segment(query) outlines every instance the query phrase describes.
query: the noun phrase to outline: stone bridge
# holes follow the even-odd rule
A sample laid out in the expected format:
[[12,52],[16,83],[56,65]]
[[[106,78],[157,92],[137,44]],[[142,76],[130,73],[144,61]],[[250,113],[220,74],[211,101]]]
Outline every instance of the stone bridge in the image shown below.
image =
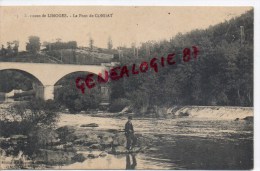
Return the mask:
[[106,66],[100,65],[81,65],[65,64],[61,64],[39,63],[31,63],[9,62],[0,62],[0,71],[3,70],[12,70],[23,71],[27,73],[35,78],[40,82],[42,87],[43,87],[41,91],[39,91],[39,87],[33,89],[36,89],[36,96],[41,98],[45,100],[52,99],[54,99],[54,86],[60,79],[69,74],[82,71],[85,72],[89,72],[97,75],[99,73],[103,72],[106,68]]

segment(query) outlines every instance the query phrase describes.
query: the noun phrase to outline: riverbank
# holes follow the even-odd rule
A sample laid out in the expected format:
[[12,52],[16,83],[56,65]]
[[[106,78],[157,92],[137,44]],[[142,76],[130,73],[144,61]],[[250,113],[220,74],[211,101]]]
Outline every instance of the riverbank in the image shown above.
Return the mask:
[[[180,117],[172,119],[158,118],[135,118],[133,120],[134,128],[140,144],[143,150],[135,155],[137,163],[137,169],[199,169],[197,168],[209,169],[214,166],[219,169],[237,169],[241,168],[248,169],[252,166],[252,154],[253,123],[246,120],[218,120],[184,117]],[[68,126],[76,129],[75,134],[80,135],[82,131],[90,135],[87,139],[82,137],[86,141],[95,140],[97,136],[108,135],[109,139],[115,137],[119,143],[118,150],[125,151],[124,142],[124,134],[120,132],[124,127],[125,122],[127,121],[126,117],[95,117],[85,114],[78,114],[74,115],[66,114],[61,114],[61,118],[58,125],[61,127]],[[63,169],[71,169],[75,168],[80,169],[84,168],[101,169],[109,168],[110,169],[125,169],[128,164],[128,154],[121,153],[115,154],[111,154],[112,148],[105,149],[107,156],[101,157],[98,155],[104,151],[97,150],[91,151],[87,147],[85,151],[80,150],[78,153],[85,153],[85,156],[95,152],[95,157],[86,159],[84,161],[62,166]],[[81,127],[84,125],[91,125],[96,127]],[[232,158],[232,162],[230,165],[230,158]],[[92,133],[97,134],[92,136]],[[102,164],[97,163],[102,161]]]
[[[55,129],[47,131],[51,133],[41,139],[46,142],[46,145],[34,151],[27,151],[33,149],[28,145],[31,136],[13,135],[9,137],[0,136],[2,169],[17,169],[21,168],[34,169],[58,168],[69,169],[85,169],[89,168],[96,169],[124,169],[128,167],[129,162],[136,158],[138,169],[174,169],[187,168],[196,169],[214,165],[218,163],[217,167],[226,169],[225,162],[229,160],[228,154],[223,155],[226,150],[235,160],[233,164],[229,168],[242,168],[251,166],[251,151],[247,157],[243,158],[240,154],[247,153],[248,149],[252,149],[253,128],[253,124],[252,120],[244,119],[253,116],[253,108],[234,107],[198,106],[184,106],[186,107],[164,108],[159,118],[153,117],[135,116],[133,121],[137,143],[133,151],[129,153],[125,147],[126,142],[123,129],[128,115],[134,115],[131,113],[92,113],[82,112],[79,114],[70,114],[60,113]],[[200,151],[205,151],[205,145],[210,146],[209,150],[217,156],[219,156],[219,161],[214,162],[215,159],[207,160],[204,166],[197,164],[205,162],[206,158],[211,158],[207,154],[205,160]],[[180,160],[189,158],[194,153],[196,154],[193,160],[196,161],[195,166]],[[9,107],[1,107],[0,114],[5,115],[2,111]],[[247,163],[242,165],[240,161]],[[117,164],[117,162],[123,162],[123,164]],[[217,151],[222,150],[223,154]]]

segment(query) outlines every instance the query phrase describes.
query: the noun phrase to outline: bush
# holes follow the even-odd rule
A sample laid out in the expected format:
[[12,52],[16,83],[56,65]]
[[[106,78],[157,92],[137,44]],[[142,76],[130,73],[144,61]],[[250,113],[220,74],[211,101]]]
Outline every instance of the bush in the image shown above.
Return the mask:
[[67,107],[68,108],[70,113],[77,113],[83,110],[94,109],[96,109],[99,105],[101,101],[101,95],[100,91],[98,87],[91,89],[91,91],[87,92],[86,91],[83,95],[82,92],[78,89],[77,89],[75,85],[67,84],[69,85],[64,86],[57,91],[55,97],[55,101]]
[[2,121],[1,119],[0,124],[0,136],[9,137],[11,135],[21,134],[21,133],[25,131],[22,131],[26,129],[27,128],[23,128],[23,124],[22,126],[21,123],[17,121],[15,121],[11,122],[6,120]]
[[58,112],[57,114],[58,107],[52,100],[46,101],[36,99],[26,103],[24,102],[11,106],[4,116],[6,116],[0,122],[0,136],[8,137],[12,137],[14,135],[25,135],[26,139],[23,139],[24,145],[20,146],[13,146],[12,144],[4,145],[0,143],[1,148],[7,149],[10,147],[14,148],[14,152],[15,151],[23,149],[27,154],[32,154],[39,149],[44,148],[49,144],[59,141],[58,136],[54,130],[56,123],[58,119]]
[[129,101],[127,99],[123,98],[117,98],[119,99],[115,99],[114,102],[113,100],[109,108],[109,111],[112,112],[118,112],[122,111],[125,107],[129,105]]
[[149,107],[151,99],[150,101],[150,97],[152,97],[147,93],[143,91],[139,90],[136,90],[138,91],[132,92],[127,94],[127,97],[129,100],[133,109],[133,112],[138,114],[141,115],[147,112],[148,107]]
[[52,101],[46,101],[35,99],[31,101],[26,103],[22,103],[16,104],[10,107],[9,111],[5,114],[5,118],[1,121],[0,126],[0,135],[8,136],[16,134],[20,134],[27,135],[31,133],[33,131],[39,128],[49,128],[54,127],[57,121],[58,117],[57,110],[58,110],[58,106]]

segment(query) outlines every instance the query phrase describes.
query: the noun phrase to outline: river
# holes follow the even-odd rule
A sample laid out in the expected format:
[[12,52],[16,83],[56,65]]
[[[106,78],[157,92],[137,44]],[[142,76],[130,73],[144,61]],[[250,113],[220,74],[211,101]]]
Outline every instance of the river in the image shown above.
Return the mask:
[[[103,158],[89,159],[83,162],[79,162],[67,165],[60,166],[54,168],[67,169],[253,169],[253,124],[254,123],[242,120],[237,121],[229,120],[215,120],[192,118],[160,119],[156,118],[134,118],[132,122],[136,133],[151,137],[152,141],[152,147],[143,153],[139,153],[135,155],[109,155]],[[123,129],[127,118],[116,118],[96,117],[80,114],[75,115],[65,114],[61,114],[60,120],[58,126],[70,125],[78,127],[82,124],[91,123],[96,123],[100,126],[92,129],[100,130],[107,129]]]

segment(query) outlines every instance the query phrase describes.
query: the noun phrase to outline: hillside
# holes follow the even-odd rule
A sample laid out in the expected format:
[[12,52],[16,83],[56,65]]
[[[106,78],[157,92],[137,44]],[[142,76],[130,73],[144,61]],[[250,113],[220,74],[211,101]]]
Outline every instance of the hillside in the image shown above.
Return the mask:
[[[176,52],[176,64],[169,67],[165,67],[156,74],[153,69],[144,74],[140,74],[136,77],[131,76],[112,85],[112,98],[116,102],[126,98],[138,111],[142,113],[156,106],[186,105],[219,106],[253,106],[253,26],[254,16],[252,10],[240,16],[208,28],[203,30],[194,30],[185,34],[179,34],[173,37],[168,41],[154,42],[156,43],[147,42],[142,44],[139,51],[139,59],[134,59],[128,58],[128,61],[120,61],[128,65],[134,63],[139,64],[143,61],[150,61],[151,58],[155,57],[159,58],[173,52]],[[182,61],[182,49],[186,47],[190,49],[193,45],[199,47],[198,59],[193,59],[186,63]],[[132,54],[128,54],[130,57]]]

